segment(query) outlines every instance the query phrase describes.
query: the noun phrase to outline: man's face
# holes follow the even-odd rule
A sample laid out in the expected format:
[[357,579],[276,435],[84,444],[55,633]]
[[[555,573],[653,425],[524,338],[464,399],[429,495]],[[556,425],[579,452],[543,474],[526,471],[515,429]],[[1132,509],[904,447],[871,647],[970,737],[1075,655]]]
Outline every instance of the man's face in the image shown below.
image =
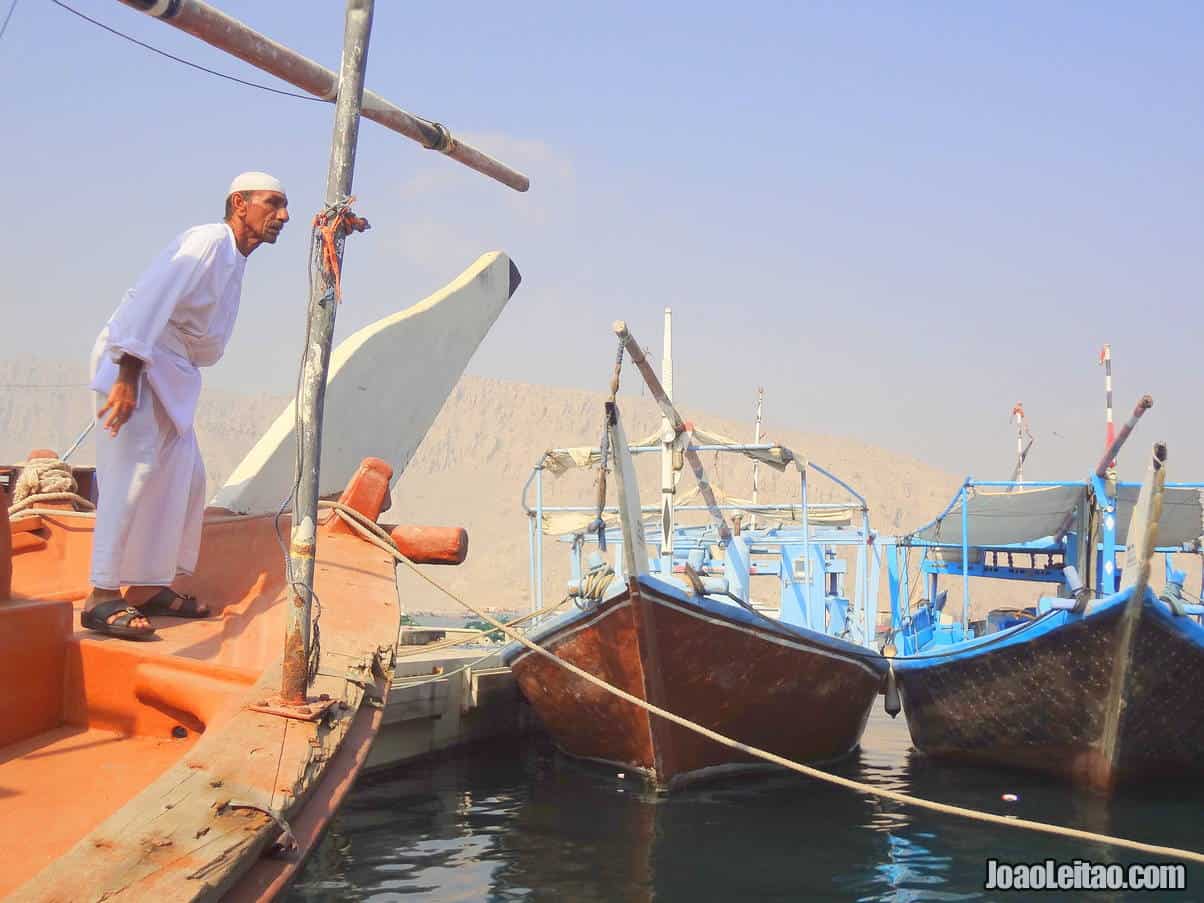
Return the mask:
[[263,243],[275,243],[285,224],[289,220],[287,196],[277,191],[254,191],[246,201],[243,210],[245,223],[250,234]]

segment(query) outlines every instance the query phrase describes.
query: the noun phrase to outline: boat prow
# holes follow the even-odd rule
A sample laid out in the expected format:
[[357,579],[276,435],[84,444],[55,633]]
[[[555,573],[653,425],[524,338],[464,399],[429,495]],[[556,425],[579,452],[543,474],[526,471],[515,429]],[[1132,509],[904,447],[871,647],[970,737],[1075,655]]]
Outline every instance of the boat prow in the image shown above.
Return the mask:
[[[894,665],[913,742],[921,752],[946,760],[1015,767],[1052,775],[1105,794],[1118,786],[1204,774],[1204,721],[1197,716],[1198,688],[1204,677],[1204,628],[1189,617],[1177,615],[1147,589],[1127,654],[1122,649],[1123,616],[1131,591],[1118,593],[1081,615],[1052,609],[1034,621],[933,653],[896,659]],[[1123,682],[1114,679],[1115,667],[1123,653],[1127,666]],[[1118,718],[1108,719],[1109,708],[1119,711]]]
[[[339,491],[366,455],[384,457],[400,474],[409,462],[477,348],[522,280],[517,268],[504,252],[485,253],[452,282],[417,304],[359,330],[345,340],[332,352],[326,394],[319,494],[323,497]],[[210,504],[235,513],[274,512],[292,488],[296,463],[295,408],[291,401],[264,435],[239,464]]]
[[[690,595],[655,577],[643,576],[595,608],[557,620],[531,637],[539,645],[624,691],[717,732],[798,761],[816,763],[837,760],[856,749],[871,708],[883,684],[887,668],[885,660],[868,649],[826,635],[761,617],[733,604]],[[760,762],[655,716],[569,673],[554,662],[519,646],[506,652],[517,682],[561,750],[577,757],[611,763],[644,775],[658,787],[674,788],[738,768],[761,767]],[[785,721],[784,712],[806,716]]]

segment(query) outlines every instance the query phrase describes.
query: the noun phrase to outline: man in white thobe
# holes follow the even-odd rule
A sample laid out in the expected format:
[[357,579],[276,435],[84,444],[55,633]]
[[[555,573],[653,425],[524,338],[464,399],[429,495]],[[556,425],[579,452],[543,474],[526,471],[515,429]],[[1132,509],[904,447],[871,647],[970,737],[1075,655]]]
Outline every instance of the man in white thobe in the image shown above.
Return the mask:
[[84,627],[126,638],[149,638],[154,632],[146,614],[205,617],[208,607],[170,589],[177,576],[191,574],[197,564],[207,481],[192,423],[201,388],[200,367],[212,366],[222,357],[236,320],[247,257],[262,243],[274,243],[288,219],[287,197],[280,182],[266,173],[250,172],[238,176],[229,187],[224,221],[188,229],[163,250],[126,295],[100,334],[93,349],[91,387],[104,402],[96,417],[104,422],[97,439],[98,499],[91,572],[92,587],[82,618]]

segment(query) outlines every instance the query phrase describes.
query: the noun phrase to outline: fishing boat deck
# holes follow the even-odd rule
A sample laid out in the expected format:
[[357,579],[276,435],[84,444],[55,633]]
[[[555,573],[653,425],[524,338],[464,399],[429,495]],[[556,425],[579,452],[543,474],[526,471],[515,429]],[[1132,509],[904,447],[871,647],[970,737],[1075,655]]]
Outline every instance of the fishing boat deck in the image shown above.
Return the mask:
[[[194,745],[199,735],[191,733],[185,738],[130,737],[114,731],[65,724],[12,745],[0,754],[0,806],[9,825],[27,825],[31,829],[0,832],[0,860],[7,865],[0,873],[0,896],[6,896],[31,876],[45,868],[158,777]],[[114,748],[120,745],[122,755],[114,759]]]
[[[208,837],[194,836],[191,824],[210,810],[203,789],[229,784],[231,793],[276,807],[303,790],[297,776],[311,773],[307,761],[318,754],[307,739],[316,729],[248,709],[279,686],[279,661],[288,597],[272,518],[208,518],[198,574],[181,587],[215,609],[206,619],[151,618],[158,634],[150,641],[124,641],[80,628],[92,525],[68,514],[41,517],[39,559],[17,555],[13,598],[0,604],[0,680],[14,691],[0,695],[0,808],[6,824],[25,826],[0,838],[0,897],[18,891],[35,900],[48,888],[80,890],[91,879],[70,865],[88,859],[116,877],[142,854],[160,860],[164,881],[177,871],[190,872],[228,832],[256,830],[254,818],[229,818]],[[314,589],[326,604],[320,623],[328,643],[313,690],[341,698],[348,668],[360,668],[395,623],[396,599],[390,558],[356,537],[324,530]],[[332,721],[329,731],[343,730],[357,710],[351,705]],[[110,819],[128,806],[132,815],[127,827]],[[162,851],[153,849],[160,829],[171,834]],[[186,785],[201,803],[184,805]],[[23,886],[32,879],[43,882],[34,890]],[[325,726],[313,740],[324,746]],[[84,857],[78,844],[91,844]]]

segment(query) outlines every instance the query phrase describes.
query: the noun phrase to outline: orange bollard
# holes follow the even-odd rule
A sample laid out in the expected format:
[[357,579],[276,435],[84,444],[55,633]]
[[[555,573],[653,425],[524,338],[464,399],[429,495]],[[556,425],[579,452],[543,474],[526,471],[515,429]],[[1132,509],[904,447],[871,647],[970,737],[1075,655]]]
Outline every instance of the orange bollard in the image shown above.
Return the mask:
[[401,553],[414,562],[420,564],[433,564],[456,565],[463,563],[467,557],[468,545],[468,535],[466,529],[459,527],[438,527],[406,525],[399,525],[392,530],[390,535]]
[[[381,459],[369,457],[363,460],[355,474],[351,478],[339,499],[340,503],[348,506],[374,522],[385,507],[389,496],[389,486],[393,473],[391,466]],[[329,527],[330,533],[342,533],[358,535],[345,521],[336,517]]]

